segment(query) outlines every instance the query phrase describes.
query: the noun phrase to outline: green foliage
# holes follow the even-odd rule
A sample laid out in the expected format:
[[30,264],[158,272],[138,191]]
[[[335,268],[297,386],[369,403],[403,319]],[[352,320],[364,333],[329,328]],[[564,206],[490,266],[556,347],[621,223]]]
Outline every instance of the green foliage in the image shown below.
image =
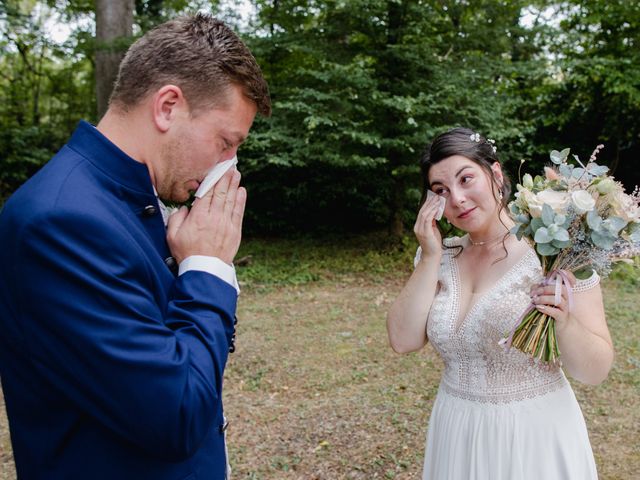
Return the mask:
[[[246,228],[251,233],[352,232],[387,228],[397,235],[413,223],[422,192],[418,160],[426,144],[437,134],[454,126],[467,126],[497,141],[498,152],[510,177],[517,179],[521,158],[531,159],[522,171],[539,171],[551,146],[572,145],[582,159],[601,141],[606,145],[602,158],[629,188],[640,181],[640,170],[635,167],[640,151],[640,7],[637,2],[588,0],[563,2],[478,0],[473,2],[430,0],[255,0],[255,18],[248,24],[241,23],[231,1],[223,10],[218,0],[136,0],[136,36],[175,15],[202,9],[213,10],[242,31],[270,83],[275,114],[269,119],[256,119],[252,134],[240,153],[240,165],[249,194]],[[93,0],[4,0],[0,6],[0,196],[7,197],[66,141],[80,117],[95,122]],[[68,41],[58,45],[49,37],[45,24],[63,21],[71,26]],[[549,6],[554,14],[549,22],[542,14]],[[525,26],[521,20],[526,12],[531,19]]]
[[621,262],[617,263],[608,278],[631,287],[636,287],[640,286],[640,257],[636,257],[633,261],[633,263]]
[[[538,75],[540,61],[534,58],[528,42],[536,31],[523,29],[519,24],[520,12],[527,2],[510,2],[507,7],[490,2],[478,2],[463,8],[455,3],[369,0],[351,2],[333,1],[314,2],[314,8],[301,6],[299,1],[259,2],[259,27],[269,34],[248,39],[271,84],[274,107],[273,118],[256,122],[255,131],[243,151],[245,181],[263,209],[270,212],[254,220],[259,229],[279,228],[275,219],[281,211],[283,223],[309,214],[306,202],[295,203],[282,212],[282,204],[290,203],[291,190],[311,191],[319,188],[317,195],[327,200],[339,192],[355,192],[363,198],[369,196],[350,175],[322,175],[335,172],[337,166],[364,177],[374,187],[368,203],[373,207],[360,212],[365,224],[378,227],[380,219],[398,233],[402,224],[411,224],[418,206],[420,180],[418,162],[423,147],[438,133],[454,126],[467,125],[497,139],[505,162],[516,165],[533,131],[530,120],[519,115],[528,101],[517,95],[533,70]],[[332,202],[325,202],[328,210],[313,217],[319,228],[341,229],[344,224],[332,222],[336,211],[349,210],[349,201],[336,209]],[[264,189],[253,181],[265,177],[258,172],[276,168],[281,184]],[[311,169],[314,174],[290,184],[300,169]],[[359,227],[362,222],[349,222],[347,226]]]
[[[95,42],[91,17],[94,7],[93,0],[38,1],[34,0],[4,0],[0,5],[0,75],[0,201],[5,199],[57,152],[68,139],[80,119],[96,122],[96,112],[94,69]],[[137,1],[140,29],[144,30],[182,11],[212,4],[202,1],[197,4],[184,0],[142,1]],[[62,43],[57,43],[51,38],[48,25],[63,22],[72,25],[69,38]]]
[[303,236],[286,239],[260,237],[243,240],[237,259],[245,258],[249,265],[236,267],[241,287],[264,288],[281,285],[296,285],[321,281],[331,281],[337,276],[368,273],[383,281],[391,275],[396,274],[399,267],[410,271],[417,246],[416,240],[405,236],[401,242],[391,241],[388,236],[382,233],[343,236],[345,235]]
[[46,35],[45,24],[54,18],[54,11],[48,9],[34,1],[5,1],[0,16],[0,20],[8,27],[0,37],[0,198],[5,198],[36,171],[60,148],[79,119],[83,117],[90,119],[93,108],[93,83],[90,64],[87,58],[77,53],[72,45],[57,45]]
[[603,2],[596,0],[562,2],[558,7],[558,17],[563,18],[558,30],[548,42],[553,74],[540,90],[540,101],[537,115],[540,120],[536,141],[548,147],[560,144],[581,146],[581,157],[586,156],[599,142],[606,145],[601,158],[611,166],[615,176],[625,181],[626,186],[631,189],[640,182],[637,165],[640,149],[640,3],[621,0]]

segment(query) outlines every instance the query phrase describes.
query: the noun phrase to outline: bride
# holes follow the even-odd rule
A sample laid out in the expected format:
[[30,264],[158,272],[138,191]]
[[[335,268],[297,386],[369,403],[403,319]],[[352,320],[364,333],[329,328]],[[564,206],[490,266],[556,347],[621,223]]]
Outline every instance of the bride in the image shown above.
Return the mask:
[[[423,480],[525,479],[597,479],[597,472],[583,416],[565,373],[584,383],[598,384],[606,378],[613,362],[614,351],[606,322],[598,274],[594,273],[588,280],[577,280],[570,274],[574,304],[568,309],[568,294],[565,288],[559,303],[555,305],[555,286],[543,286],[539,260],[530,245],[508,233],[513,224],[505,208],[510,192],[509,182],[499,163],[493,142],[468,129],[456,128],[437,137],[420,160],[426,189],[436,193],[423,203],[414,228],[419,244],[414,271],[388,313],[387,328],[391,346],[398,354],[420,350],[429,340],[444,360],[445,368],[432,412],[427,435]],[[563,367],[540,363],[516,349],[505,351],[498,341],[509,331],[531,301],[538,310],[555,318]],[[444,214],[450,224],[467,233],[461,237],[443,239],[435,221],[442,196],[446,200]]]

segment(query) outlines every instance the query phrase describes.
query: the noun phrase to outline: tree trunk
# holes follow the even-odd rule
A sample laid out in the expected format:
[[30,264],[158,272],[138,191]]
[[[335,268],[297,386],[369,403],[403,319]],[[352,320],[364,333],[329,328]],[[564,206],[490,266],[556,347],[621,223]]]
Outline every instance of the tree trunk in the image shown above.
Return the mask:
[[[396,46],[400,41],[404,22],[403,17],[404,4],[393,0],[389,0],[387,4],[388,25],[387,34],[387,52],[384,57],[382,75],[386,80],[385,88],[390,95],[402,95],[403,91],[398,91],[396,79],[401,76],[404,69],[401,63],[401,59],[389,47]],[[390,201],[389,231],[391,236],[400,239],[404,233],[404,210],[406,181],[403,174],[398,174],[393,177],[393,189]],[[397,129],[401,121],[394,109],[390,109],[387,115],[389,121],[386,135],[390,138],[395,138],[403,133]],[[387,154],[390,173],[402,164],[402,153],[392,148]]]
[[400,239],[404,234],[404,215],[403,215],[405,204],[405,190],[406,186],[404,180],[398,176],[395,175],[393,185],[391,215],[389,229],[390,235],[395,238]]
[[120,62],[125,54],[125,44],[122,40],[132,35],[134,0],[95,0],[96,20],[96,65],[95,69],[96,79],[97,116],[99,120],[107,110],[108,103],[117,74]]

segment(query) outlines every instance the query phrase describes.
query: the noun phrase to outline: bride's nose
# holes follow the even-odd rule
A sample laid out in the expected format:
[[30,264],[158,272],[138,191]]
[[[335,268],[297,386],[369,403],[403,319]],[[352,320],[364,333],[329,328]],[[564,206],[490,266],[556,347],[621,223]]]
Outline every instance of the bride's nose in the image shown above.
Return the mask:
[[448,202],[449,203],[453,206],[460,206],[464,205],[466,201],[466,197],[463,191],[459,189],[455,188],[450,190]]

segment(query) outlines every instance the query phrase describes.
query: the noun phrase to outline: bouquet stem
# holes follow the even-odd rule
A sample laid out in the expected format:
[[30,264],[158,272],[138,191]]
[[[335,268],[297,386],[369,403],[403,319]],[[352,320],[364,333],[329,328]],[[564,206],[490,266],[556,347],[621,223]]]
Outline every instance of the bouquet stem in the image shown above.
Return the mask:
[[516,329],[511,345],[541,361],[549,363],[556,363],[560,355],[555,330],[555,323],[554,319],[542,313],[535,309],[531,309],[524,317],[522,321]]

